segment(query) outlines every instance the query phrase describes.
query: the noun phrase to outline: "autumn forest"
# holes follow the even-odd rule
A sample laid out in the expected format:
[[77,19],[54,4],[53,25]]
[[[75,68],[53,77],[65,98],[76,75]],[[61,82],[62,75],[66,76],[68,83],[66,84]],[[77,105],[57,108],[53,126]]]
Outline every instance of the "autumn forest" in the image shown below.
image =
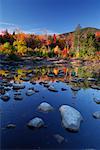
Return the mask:
[[10,59],[13,60],[17,60],[22,58],[20,57],[26,56],[39,57],[43,58],[56,57],[66,59],[72,58],[87,59],[99,59],[100,57],[100,30],[95,28],[82,28],[80,27],[82,26],[78,25],[75,30],[75,31],[67,33],[61,34],[56,34],[50,35],[46,33],[44,34],[39,35],[33,34],[28,34],[21,32],[13,32],[12,34],[7,31],[7,30],[2,32],[0,35],[0,54],[1,56],[5,56]]

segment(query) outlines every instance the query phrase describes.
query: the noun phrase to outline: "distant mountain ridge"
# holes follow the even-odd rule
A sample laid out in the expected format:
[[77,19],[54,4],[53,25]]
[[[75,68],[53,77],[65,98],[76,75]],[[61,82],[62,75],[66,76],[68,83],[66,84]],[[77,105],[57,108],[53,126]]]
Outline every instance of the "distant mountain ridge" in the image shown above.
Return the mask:
[[[85,32],[89,32],[94,33],[99,31],[100,33],[100,29],[91,27],[84,27],[86,28],[81,28],[80,31],[81,33]],[[66,36],[70,33],[74,33],[75,31],[74,29],[74,31],[66,33],[59,34],[60,36],[64,35],[62,36]]]

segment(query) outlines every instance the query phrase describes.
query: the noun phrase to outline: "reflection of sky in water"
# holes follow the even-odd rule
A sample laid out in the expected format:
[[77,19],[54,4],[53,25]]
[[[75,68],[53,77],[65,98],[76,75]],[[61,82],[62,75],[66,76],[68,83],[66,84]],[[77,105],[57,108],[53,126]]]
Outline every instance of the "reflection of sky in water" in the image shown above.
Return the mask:
[[[81,84],[81,89],[78,91],[73,91],[72,92],[71,87],[74,83],[70,83],[68,84],[60,81],[60,82],[50,82],[53,85],[57,88],[58,92],[52,92],[50,91],[42,85],[41,86],[38,82],[39,82],[38,77],[34,77],[35,81],[38,83],[34,85],[28,82],[24,82],[22,83],[26,85],[26,88],[21,90],[21,92],[23,96],[23,100],[19,101],[13,99],[14,95],[15,92],[13,90],[9,91],[11,98],[8,102],[4,102],[0,99],[1,113],[1,117],[2,137],[1,135],[2,148],[36,148],[66,148],[64,149],[73,148],[100,148],[100,121],[93,118],[92,115],[93,112],[100,110],[100,105],[95,103],[93,99],[94,97],[100,98],[100,91],[92,89],[91,89],[88,84],[87,88],[82,88]],[[80,127],[80,131],[77,133],[71,133],[62,128],[61,121],[61,116],[59,111],[59,107],[63,104],[67,104],[75,108],[80,111],[84,118],[84,120]],[[38,130],[33,131],[29,129],[26,125],[28,121],[37,116],[42,117],[44,121],[47,126],[47,128],[43,128]],[[49,103],[54,106],[54,111],[52,112],[46,113],[38,112],[37,108],[39,104],[44,101],[45,101]],[[58,144],[56,140],[55,140],[53,136],[55,134],[59,134],[65,137],[68,141],[67,143],[63,142],[62,144]],[[29,87],[31,87],[32,86],[39,90],[39,93],[35,93],[34,95],[30,96],[26,96],[25,93]],[[8,124],[10,123],[15,123],[17,128],[13,129],[2,129]],[[46,76],[48,75],[43,75],[41,76],[39,75],[40,78],[44,80],[49,80],[51,79],[53,81],[53,79]],[[19,70],[19,74],[23,75],[23,71]],[[61,91],[61,88],[65,88],[68,90],[64,91]],[[54,69],[49,70],[48,67],[46,72],[50,72]],[[63,81],[63,77],[59,79]],[[57,80],[60,78],[55,78],[54,80]],[[43,73],[44,74],[45,74],[45,69]]]

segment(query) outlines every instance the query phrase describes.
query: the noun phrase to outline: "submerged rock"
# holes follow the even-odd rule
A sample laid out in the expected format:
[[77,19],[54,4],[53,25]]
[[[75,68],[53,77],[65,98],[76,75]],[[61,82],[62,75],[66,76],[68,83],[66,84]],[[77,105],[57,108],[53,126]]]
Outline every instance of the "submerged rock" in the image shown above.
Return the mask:
[[36,92],[30,89],[28,91],[27,89],[26,95],[29,96],[33,95],[33,94]]
[[46,102],[41,103],[38,107],[38,110],[45,112],[48,112],[53,110],[53,107],[49,104]]
[[19,92],[14,93],[14,95],[21,95],[21,94],[20,90]]
[[34,92],[34,87],[31,87],[27,90],[33,90]]
[[31,87],[27,90],[32,90],[37,93],[39,92],[39,90],[34,88],[35,87]]
[[39,128],[43,126],[44,126],[44,122],[41,118],[37,117],[29,121],[28,125],[27,123],[28,127],[36,128]]
[[97,119],[100,119],[100,111],[97,111],[93,113],[93,117]]
[[58,134],[55,134],[54,137],[57,141],[60,145],[63,141],[64,143],[64,137]]
[[5,127],[8,128],[15,128],[17,126],[14,124],[9,124]]
[[79,111],[78,111],[72,107],[67,105],[62,105],[59,110],[60,110],[60,111],[62,118],[62,123],[65,128],[71,131],[75,131],[74,132],[79,130],[80,126],[80,122],[84,119],[83,118]]
[[66,91],[68,89],[64,88],[61,88],[62,91]]
[[34,89],[34,92],[37,93],[40,91],[38,89]]
[[59,92],[58,91],[55,87],[51,86],[50,87],[49,85],[48,90],[55,92]]
[[4,101],[8,101],[10,98],[9,93],[5,93],[5,94],[1,96],[1,99]]

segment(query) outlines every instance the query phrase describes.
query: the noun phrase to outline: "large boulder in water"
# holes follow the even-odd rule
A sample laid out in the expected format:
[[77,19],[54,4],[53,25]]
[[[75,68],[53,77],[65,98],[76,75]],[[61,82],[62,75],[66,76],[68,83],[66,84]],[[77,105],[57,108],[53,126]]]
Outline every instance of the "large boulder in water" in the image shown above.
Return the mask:
[[53,110],[53,107],[49,104],[46,102],[41,103],[38,107],[38,111],[39,110],[43,112],[48,112]]
[[84,119],[83,118],[79,111],[78,111],[72,107],[67,105],[63,105],[59,108],[62,118],[62,123],[65,128],[71,131],[75,131],[74,132],[79,130],[80,126],[80,122]]
[[44,126],[44,122],[41,118],[37,117],[35,118],[33,118],[33,119],[29,121],[28,126],[28,127],[35,128],[39,128],[43,126]]

